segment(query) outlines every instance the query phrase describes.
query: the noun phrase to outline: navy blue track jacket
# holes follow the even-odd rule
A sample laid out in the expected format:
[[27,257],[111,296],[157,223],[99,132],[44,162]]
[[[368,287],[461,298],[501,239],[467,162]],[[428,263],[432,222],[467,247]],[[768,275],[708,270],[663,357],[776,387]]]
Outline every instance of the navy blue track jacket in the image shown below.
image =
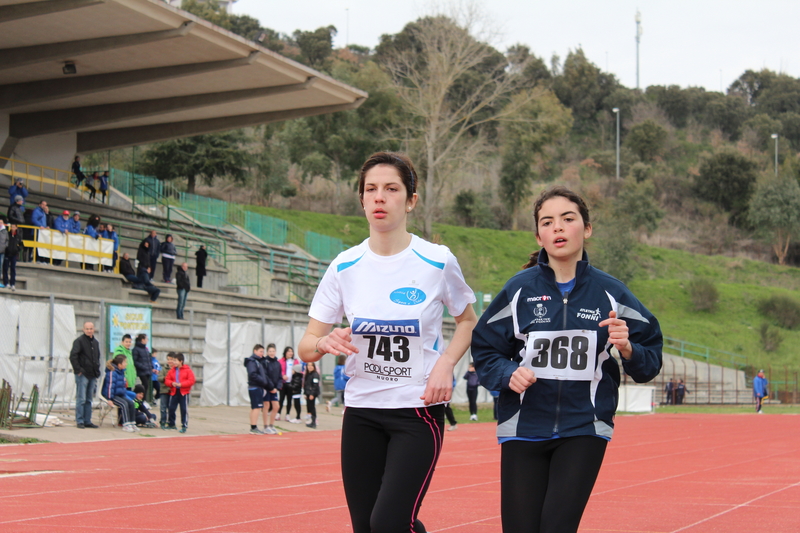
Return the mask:
[[[547,264],[547,252],[540,250],[538,265],[520,272],[510,279],[481,317],[473,332],[471,352],[481,384],[489,390],[499,390],[497,437],[528,437],[549,438],[554,434],[564,437],[587,435],[612,437],[620,380],[619,365],[611,355],[613,345],[608,342],[608,327],[597,327],[614,310],[626,322],[633,351],[630,360],[621,359],[624,371],[638,384],[649,381],[659,374],[662,363],[662,334],[657,320],[622,282],[591,266],[586,255],[577,263],[575,285],[570,293],[560,294],[553,271]],[[521,395],[509,389],[509,378],[525,358],[538,379]]]

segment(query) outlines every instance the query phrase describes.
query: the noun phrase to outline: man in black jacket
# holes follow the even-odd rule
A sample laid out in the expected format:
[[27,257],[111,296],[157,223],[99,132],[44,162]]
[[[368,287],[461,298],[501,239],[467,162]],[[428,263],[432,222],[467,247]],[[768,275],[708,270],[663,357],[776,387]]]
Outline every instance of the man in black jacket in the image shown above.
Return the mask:
[[185,306],[188,293],[191,289],[190,280],[188,274],[188,263],[184,262],[177,270],[176,279],[178,299],[176,313],[177,311],[177,319],[182,320],[184,319],[183,313]]
[[145,239],[149,244],[148,253],[149,251],[149,275],[151,279],[155,279],[155,272],[160,252],[160,242],[157,236],[156,230],[151,230],[150,235]]
[[120,261],[120,274],[128,281],[133,284],[133,289],[144,290],[150,295],[151,304],[155,302],[160,294],[160,289],[151,283],[146,271],[141,271],[139,276],[136,274],[130,262],[130,257],[128,253],[124,253]]
[[25,213],[24,200],[21,195],[18,195],[13,198],[13,202],[9,208],[7,214],[9,224],[25,225]]
[[74,341],[70,356],[70,360],[75,376],[77,390],[76,397],[76,422],[78,428],[98,428],[91,422],[92,410],[92,400],[95,395],[97,380],[100,375],[100,349],[98,341],[94,336],[94,323],[86,321],[83,327],[83,334]]
[[[265,434],[269,428],[268,415],[268,411],[265,407],[264,399],[267,391],[272,388],[267,375],[267,371],[264,360],[265,352],[264,348],[261,344],[257,344],[253,349],[253,354],[244,360],[244,365],[247,369],[248,383],[248,392],[250,399],[251,406],[250,417],[250,434]],[[264,426],[264,432],[258,429],[257,424],[260,411],[262,414]]]
[[150,391],[152,387],[152,362],[150,352],[147,347],[148,338],[146,334],[141,333],[137,335],[134,347],[132,350],[132,356],[137,375],[145,389],[145,398],[152,402]]

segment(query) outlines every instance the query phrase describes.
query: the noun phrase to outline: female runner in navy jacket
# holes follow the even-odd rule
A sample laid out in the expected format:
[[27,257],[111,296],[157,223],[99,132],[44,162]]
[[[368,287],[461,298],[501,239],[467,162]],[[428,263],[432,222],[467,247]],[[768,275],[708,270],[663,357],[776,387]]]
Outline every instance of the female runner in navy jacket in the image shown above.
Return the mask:
[[473,332],[472,355],[482,385],[489,390],[499,390],[497,435],[502,447],[501,472],[501,508],[503,531],[510,533],[564,533],[576,531],[600,468],[606,447],[612,435],[620,380],[618,357],[625,372],[640,383],[653,379],[661,369],[662,336],[657,320],[620,281],[589,265],[583,242],[593,231],[584,199],[562,186],[545,191],[535,203],[536,241],[542,248],[525,269],[510,279],[485,312]]

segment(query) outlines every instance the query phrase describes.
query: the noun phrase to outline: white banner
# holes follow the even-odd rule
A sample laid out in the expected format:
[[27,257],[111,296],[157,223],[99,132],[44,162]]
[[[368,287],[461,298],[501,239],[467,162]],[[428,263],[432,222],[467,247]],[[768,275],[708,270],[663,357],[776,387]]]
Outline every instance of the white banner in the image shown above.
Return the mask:
[[[105,266],[112,266],[114,247],[114,240],[100,238],[96,239],[82,234],[62,234],[59,230],[39,229],[37,236],[37,242],[44,243],[49,243],[55,246],[71,248],[69,253],[59,250],[52,250],[53,259],[62,260],[66,259],[70,261],[81,262],[95,265],[99,263]],[[44,248],[37,248],[37,256],[44,258],[50,258],[51,250]],[[95,252],[101,252],[110,256],[101,258],[96,256],[80,254],[78,250],[83,250]]]
[[19,319],[19,311],[20,301],[9,298],[0,297],[0,354],[17,354],[17,331]]

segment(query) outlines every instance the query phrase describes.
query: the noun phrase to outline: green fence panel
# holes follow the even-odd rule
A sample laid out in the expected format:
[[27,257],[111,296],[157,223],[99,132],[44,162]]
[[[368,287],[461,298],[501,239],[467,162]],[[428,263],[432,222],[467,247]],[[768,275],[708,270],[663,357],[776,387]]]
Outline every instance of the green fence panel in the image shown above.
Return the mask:
[[215,199],[187,193],[182,193],[180,199],[180,208],[190,214],[200,223],[206,225],[221,227],[227,223],[228,217],[228,203]]
[[245,222],[245,229],[256,236],[263,241],[274,245],[283,246],[287,243],[288,222],[280,219],[249,211],[244,212]]
[[307,231],[305,234],[305,249],[315,257],[323,261],[329,261],[333,259],[344,250],[343,242],[339,239]]

